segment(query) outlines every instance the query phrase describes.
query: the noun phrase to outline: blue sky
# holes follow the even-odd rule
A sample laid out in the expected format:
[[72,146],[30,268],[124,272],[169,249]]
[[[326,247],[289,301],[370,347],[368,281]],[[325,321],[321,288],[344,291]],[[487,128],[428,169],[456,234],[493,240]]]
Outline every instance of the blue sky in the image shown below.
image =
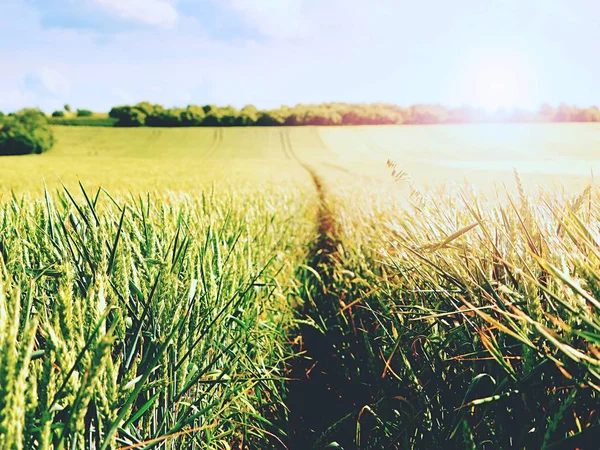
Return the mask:
[[600,67],[596,49],[600,36],[600,5],[587,0],[455,0],[451,1],[359,0],[0,0],[0,110],[7,111],[35,105],[49,112],[65,104],[104,112],[114,105],[147,100],[169,106],[214,103],[240,107],[249,103],[265,108],[288,104],[330,101],[365,102],[383,101],[406,105],[417,103],[439,103],[451,106],[466,104],[491,108],[519,106],[533,108],[545,101],[554,104],[564,101],[582,106],[600,103],[600,89],[596,88]]

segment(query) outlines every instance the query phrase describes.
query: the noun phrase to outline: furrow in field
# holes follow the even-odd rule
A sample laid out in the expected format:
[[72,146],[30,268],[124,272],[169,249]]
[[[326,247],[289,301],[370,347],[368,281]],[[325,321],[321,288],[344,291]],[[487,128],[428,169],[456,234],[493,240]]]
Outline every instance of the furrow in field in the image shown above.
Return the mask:
[[289,134],[286,130],[282,129],[279,133],[281,148],[287,160],[288,159],[292,159],[292,156],[290,152],[290,148],[291,146],[289,140]]
[[220,127],[219,128],[215,128],[213,137],[213,141],[211,145],[207,151],[204,156],[204,158],[208,159],[212,157],[216,151],[221,145],[223,141],[223,129],[224,128]]
[[375,153],[385,157],[389,157],[389,152],[379,144],[368,138],[365,134],[364,130],[359,130],[355,128],[354,133],[361,142],[371,151]]
[[[341,219],[336,213],[335,175],[326,169],[330,167],[342,173],[353,182],[367,181],[380,183],[385,180],[353,172],[342,166],[329,162],[336,159],[333,154],[322,162],[323,154],[313,155],[312,161],[300,157],[295,153],[290,134],[285,133],[285,145],[292,156],[311,175],[318,197],[318,208],[316,220],[317,235],[309,251],[305,268],[299,268],[298,277],[304,290],[301,294],[305,301],[298,311],[299,325],[291,341],[300,343],[294,352],[301,355],[290,362],[290,381],[287,385],[288,431],[288,445],[289,449],[324,448],[333,447],[331,443],[337,443],[340,448],[355,448],[356,417],[365,405],[373,405],[377,401],[376,391],[365,385],[360,375],[365,369],[366,356],[371,350],[348,323],[343,322],[348,318],[342,309],[343,305],[352,305],[357,299],[353,283],[347,274],[351,272],[346,259],[352,249],[345,250],[342,244],[343,229]],[[373,325],[364,321],[363,326],[368,327]],[[327,149],[325,142],[321,140],[322,148]]]
[[159,129],[152,129],[148,136],[144,139],[142,141],[137,151],[141,154],[146,154],[150,153],[150,151],[154,146],[154,145],[161,135],[162,131]]
[[287,144],[287,150],[290,157],[296,160],[296,161],[300,163],[300,160],[296,154],[293,146],[292,143],[290,135],[289,130],[286,130],[285,136],[285,140]]
[[[298,313],[299,317],[297,334],[291,342],[300,342],[294,353],[302,355],[291,361],[289,378],[293,380],[287,384],[288,432],[290,449],[331,448],[355,448],[357,419],[366,405],[375,405],[377,401],[377,390],[366,384],[361,374],[368,368],[365,364],[373,349],[360,336],[355,327],[352,311],[345,313],[346,305],[354,305],[358,300],[353,278],[356,268],[348,265],[347,257],[354,249],[343,247],[344,218],[337,216],[335,181],[324,168],[330,166],[352,178],[351,182],[360,182],[361,178],[374,180],[374,178],[357,174],[345,168],[326,162],[315,165],[298,160],[311,176],[318,195],[317,236],[308,254],[306,265],[309,269],[300,268],[298,277],[304,290],[303,294],[304,302]],[[360,324],[369,334],[377,325],[365,320]]]
[[320,143],[321,147],[325,149],[329,149],[329,147],[323,138],[321,131],[319,128],[316,128],[316,131],[317,137]]
[[318,208],[316,220],[317,236],[308,253],[306,267],[299,268],[298,279],[302,281],[304,303],[298,312],[299,320],[296,339],[303,343],[296,350],[303,355],[292,359],[289,368],[291,381],[287,383],[288,433],[288,444],[290,449],[323,448],[318,446],[320,436],[325,432],[327,427],[336,422],[347,409],[335,397],[335,390],[333,385],[340,374],[335,361],[331,366],[334,344],[334,338],[325,324],[321,333],[308,323],[326,323],[338,313],[338,299],[334,280],[341,264],[340,243],[338,236],[338,226],[334,213],[330,206],[331,198],[325,181],[313,166],[301,160],[294,151],[289,133],[284,133],[282,146],[310,175],[314,184],[318,200]]

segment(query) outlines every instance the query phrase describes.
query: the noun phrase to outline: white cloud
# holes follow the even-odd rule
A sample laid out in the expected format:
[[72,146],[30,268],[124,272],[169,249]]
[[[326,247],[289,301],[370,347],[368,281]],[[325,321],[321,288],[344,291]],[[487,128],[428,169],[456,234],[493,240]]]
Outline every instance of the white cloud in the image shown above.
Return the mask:
[[[226,0],[226,2],[231,9],[239,14],[248,22],[257,27],[262,34],[273,37],[287,38],[294,37],[298,37],[309,33],[304,12],[303,4],[302,0]],[[219,2],[224,0],[215,0]]]
[[[26,106],[39,106],[49,112],[65,103],[104,112],[116,104],[147,100],[168,106],[212,103],[269,107],[300,102],[341,101],[387,101],[402,104],[437,102],[455,105],[471,101],[461,87],[474,76],[468,68],[484,54],[493,57],[502,51],[522,54],[531,68],[534,86],[545,86],[544,102],[565,101],[583,105],[600,102],[594,82],[600,75],[600,64],[588,55],[600,35],[594,16],[582,7],[572,13],[579,21],[563,29],[567,21],[559,11],[536,5],[539,0],[508,0],[491,9],[472,0],[407,2],[396,0],[229,0],[84,0],[86,5],[119,18],[151,24],[156,28],[125,26],[114,32],[84,28],[48,27],[41,22],[38,9],[22,0],[2,0],[0,19],[0,110],[8,111]],[[242,22],[247,25],[231,30],[233,39],[211,29],[217,17],[204,12],[224,14],[225,32]],[[143,42],[132,59],[131,42]],[[205,9],[197,5],[210,1],[218,6]],[[199,9],[193,13],[184,5],[195,2]],[[55,0],[64,4],[76,0]],[[246,35],[248,27],[255,31]]]
[[[348,37],[353,38],[360,36],[371,40],[374,34],[378,36],[383,32],[389,34],[404,26],[404,11],[407,7],[397,0],[379,0],[375,2],[366,2],[362,0],[213,0],[213,2],[224,5],[239,16],[263,35],[274,39],[317,40],[335,38],[345,41]],[[429,16],[421,23],[421,27],[428,28],[433,18]],[[424,7],[420,10],[428,12]]]
[[59,96],[63,97],[69,95],[70,91],[70,84],[68,80],[59,72],[47,67],[41,69],[39,75],[39,79],[46,90],[55,96]]
[[178,12],[172,4],[165,0],[91,0],[96,4],[104,9],[108,12],[114,14],[123,19],[135,21],[142,23],[166,28],[170,28],[174,27],[178,19]]

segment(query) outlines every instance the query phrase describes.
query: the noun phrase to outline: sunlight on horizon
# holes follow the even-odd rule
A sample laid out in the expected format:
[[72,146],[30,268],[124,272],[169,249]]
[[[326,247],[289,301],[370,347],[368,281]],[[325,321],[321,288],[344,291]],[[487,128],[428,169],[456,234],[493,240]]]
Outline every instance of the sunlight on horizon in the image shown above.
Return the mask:
[[542,102],[540,94],[542,89],[540,77],[530,57],[509,51],[498,51],[491,48],[486,50],[484,55],[471,55],[465,63],[459,78],[460,87],[456,88],[461,94],[462,100],[465,104],[491,112],[502,110],[522,109],[533,110],[537,109]]
[[509,109],[518,106],[521,99],[522,81],[516,73],[507,68],[486,68],[478,73],[474,88],[474,93],[475,97],[474,102],[475,106],[482,107],[489,111],[494,111],[500,108],[505,108]]

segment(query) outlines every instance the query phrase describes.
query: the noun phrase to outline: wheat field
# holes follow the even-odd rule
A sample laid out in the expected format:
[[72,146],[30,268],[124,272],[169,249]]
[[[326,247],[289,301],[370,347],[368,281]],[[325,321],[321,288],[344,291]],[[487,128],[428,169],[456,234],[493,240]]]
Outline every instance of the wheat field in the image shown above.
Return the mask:
[[600,223],[600,196],[594,181],[596,124],[405,127],[130,129],[55,127],[57,147],[41,156],[2,157],[0,170],[0,448],[184,449],[349,448],[586,448],[600,425],[597,409],[600,386]]

